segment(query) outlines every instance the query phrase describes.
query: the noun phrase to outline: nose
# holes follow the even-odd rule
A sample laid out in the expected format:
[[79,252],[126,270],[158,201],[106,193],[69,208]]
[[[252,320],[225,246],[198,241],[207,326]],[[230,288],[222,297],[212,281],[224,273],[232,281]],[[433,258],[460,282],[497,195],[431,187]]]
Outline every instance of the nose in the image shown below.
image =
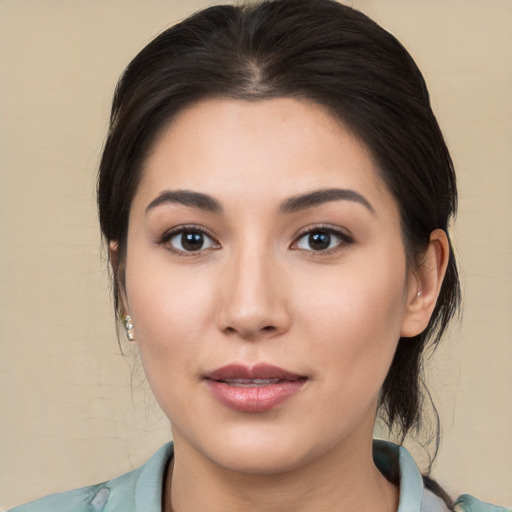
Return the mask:
[[237,336],[247,340],[254,340],[272,338],[287,331],[290,325],[290,319],[283,275],[272,256],[262,251],[246,250],[227,261],[225,270],[220,278],[220,297],[217,321],[219,329],[229,335]]

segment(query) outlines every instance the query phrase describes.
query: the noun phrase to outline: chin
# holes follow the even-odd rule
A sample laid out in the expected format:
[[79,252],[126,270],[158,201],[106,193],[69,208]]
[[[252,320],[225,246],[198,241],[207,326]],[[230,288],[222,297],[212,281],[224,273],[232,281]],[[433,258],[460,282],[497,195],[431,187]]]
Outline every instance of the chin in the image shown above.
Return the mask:
[[228,443],[224,446],[216,453],[212,454],[215,458],[214,462],[226,469],[235,472],[243,474],[262,475],[274,475],[286,473],[297,469],[308,464],[312,458],[312,454],[308,453],[308,447],[304,445],[298,447],[294,444],[293,446],[283,446],[283,443],[264,444],[259,442],[243,443],[238,444]]
[[277,475],[300,469],[312,463],[330,451],[343,433],[337,432],[333,435],[326,432],[322,435],[307,428],[306,424],[296,422],[292,425],[273,425],[266,421],[264,425],[225,425],[217,430],[213,425],[201,432],[194,432],[193,436],[187,435],[187,439],[182,439],[180,435],[175,436],[176,442],[184,442],[198,454],[218,466],[227,470],[242,474],[265,475]]

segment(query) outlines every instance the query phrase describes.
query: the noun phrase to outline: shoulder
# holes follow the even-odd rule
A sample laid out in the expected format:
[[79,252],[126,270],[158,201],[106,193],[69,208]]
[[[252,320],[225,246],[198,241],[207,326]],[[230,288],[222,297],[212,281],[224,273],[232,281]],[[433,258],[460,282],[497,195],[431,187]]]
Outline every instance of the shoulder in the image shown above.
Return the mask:
[[488,512],[512,512],[512,509],[493,505],[479,500],[468,494],[461,495],[455,502],[454,504],[448,507],[445,503],[438,495],[425,488],[423,496],[421,512],[426,512]]
[[468,494],[462,494],[455,502],[453,508],[454,512],[512,512],[512,508],[506,508],[498,506],[483,502],[479,500]]
[[512,509],[492,505],[478,500],[472,496],[467,494],[461,495],[451,506],[451,501],[441,487],[433,480],[423,477],[410,454],[403,446],[399,446],[388,441],[374,440],[373,447],[373,453],[375,464],[388,480],[398,485],[400,491],[398,512],[404,512],[412,510],[424,512],[512,512]]
[[173,454],[173,444],[169,443],[156,452],[144,465],[128,473],[108,481],[74,490],[50,495],[12,509],[7,512],[115,512],[161,512],[161,500],[164,476],[169,461]]
[[82,488],[67,492],[50,495],[12,509],[7,512],[44,512],[69,511],[77,512],[97,510],[101,510],[101,508],[95,508],[96,499],[97,495],[100,500],[105,493],[101,492],[102,484]]

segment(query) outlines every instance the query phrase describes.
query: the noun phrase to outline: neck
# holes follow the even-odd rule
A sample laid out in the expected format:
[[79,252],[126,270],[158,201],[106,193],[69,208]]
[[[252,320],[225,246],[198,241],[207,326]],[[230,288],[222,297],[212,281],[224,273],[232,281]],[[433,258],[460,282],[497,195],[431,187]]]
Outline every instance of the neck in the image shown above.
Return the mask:
[[373,463],[371,440],[363,443],[353,440],[334,447],[327,453],[305,465],[280,474],[249,474],[235,472],[219,466],[208,460],[203,460],[176,439],[173,467],[168,473],[164,506],[165,512],[190,512],[201,510],[212,512],[236,511],[253,512],[264,510],[268,512],[317,512],[321,510],[337,512],[368,511],[396,512],[398,506],[398,489],[385,479]]

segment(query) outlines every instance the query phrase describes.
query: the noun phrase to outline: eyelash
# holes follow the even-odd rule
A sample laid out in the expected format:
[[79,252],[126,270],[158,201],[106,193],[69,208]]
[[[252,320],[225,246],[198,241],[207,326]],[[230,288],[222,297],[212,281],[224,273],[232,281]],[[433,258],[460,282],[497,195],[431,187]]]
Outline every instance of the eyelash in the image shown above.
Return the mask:
[[[311,256],[331,254],[340,251],[346,246],[354,243],[354,239],[345,232],[327,225],[318,225],[300,232],[291,246],[292,249],[311,253]],[[331,237],[333,236],[337,238],[338,242],[335,246],[317,250],[311,249],[304,249],[297,246],[301,240],[315,234],[327,235]]]
[[[184,226],[177,227],[168,231],[158,240],[158,244],[164,246],[172,252],[180,256],[189,257],[197,256],[201,254],[206,250],[220,248],[220,244],[205,230],[200,227],[193,225],[186,225]],[[203,247],[196,250],[190,251],[173,247],[170,243],[174,237],[186,234],[186,233],[193,234],[199,234],[211,241],[212,247],[203,248]]]
[[[205,230],[199,226],[191,225],[187,225],[174,228],[168,231],[158,240],[158,244],[164,246],[172,252],[180,256],[191,257],[201,255],[205,250],[218,249],[222,246]],[[290,245],[290,249],[311,253],[311,255],[322,255],[331,254],[342,250],[344,246],[354,243],[353,238],[341,230],[325,225],[318,225],[307,229],[299,233],[292,244]],[[210,240],[210,247],[202,248],[195,250],[187,250],[174,247],[170,244],[173,238],[187,234],[199,234]],[[337,238],[338,242],[332,247],[328,247],[324,249],[306,249],[298,246],[301,240],[315,234],[319,234]],[[329,239],[329,245],[333,241]],[[182,247],[183,240],[180,240]]]

